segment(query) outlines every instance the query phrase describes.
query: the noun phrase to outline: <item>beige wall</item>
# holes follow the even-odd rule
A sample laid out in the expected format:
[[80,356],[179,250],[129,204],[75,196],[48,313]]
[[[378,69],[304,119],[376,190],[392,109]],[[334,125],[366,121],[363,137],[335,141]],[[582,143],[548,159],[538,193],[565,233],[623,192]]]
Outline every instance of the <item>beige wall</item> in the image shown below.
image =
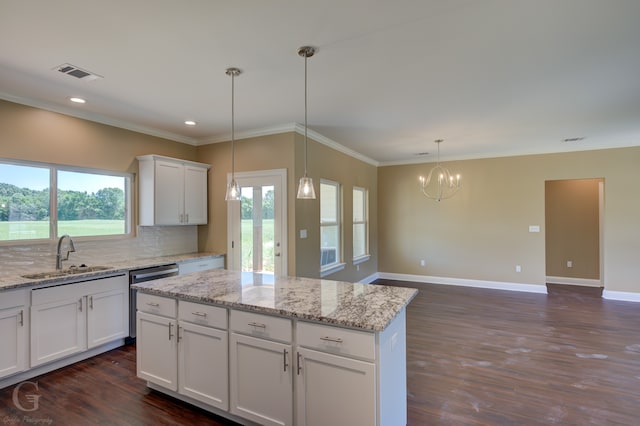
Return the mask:
[[[377,168],[371,165],[310,140],[308,146],[308,175],[313,178],[317,200],[296,200],[295,228],[298,236],[300,230],[307,229],[308,239],[298,239],[297,244],[296,271],[298,276],[319,277],[320,263],[320,208],[319,192],[320,178],[340,182],[342,190],[343,212],[342,222],[343,258],[346,264],[345,269],[325,277],[328,279],[346,281],[359,281],[378,272],[378,220],[376,212],[378,190],[377,183]],[[366,188],[369,194],[370,216],[370,238],[369,249],[371,256],[369,260],[358,265],[353,265],[352,193],[354,186]],[[304,173],[304,137],[296,133],[296,161],[299,166],[298,179]]]
[[[557,277],[584,278],[584,279],[599,280],[600,257],[599,194],[599,187],[602,179],[578,179],[574,180],[554,180],[545,182],[545,211],[546,276]],[[572,261],[572,267],[567,266],[568,261]]]
[[[289,219],[287,226],[288,262],[290,275],[295,275],[295,234],[294,230],[295,206],[290,200],[295,196],[295,177],[291,170],[295,169],[294,154],[294,140],[293,133],[287,133],[239,140],[235,142],[235,172],[241,172],[278,169],[287,169],[287,215]],[[226,142],[199,146],[197,152],[197,161],[213,165],[209,174],[208,188],[209,192],[209,225],[199,226],[199,249],[203,251],[218,252],[227,252],[227,205],[225,200],[227,176],[231,171],[231,142]]]
[[[287,168],[288,262],[290,275],[318,277],[320,265],[319,200],[296,200],[297,183],[304,171],[304,136],[291,132],[283,134],[244,139],[235,142],[235,171],[240,172]],[[227,208],[225,200],[226,178],[231,169],[230,142],[198,146],[197,161],[212,164],[209,180],[209,225],[199,227],[199,248],[204,251],[225,252],[227,247]],[[376,206],[376,191],[377,171],[375,167],[338,152],[309,139],[308,148],[308,173],[314,180],[317,195],[319,196],[319,179],[324,178],[338,181],[343,185],[344,199],[344,218],[352,218],[351,193],[353,185],[370,188],[371,206]],[[344,271],[333,274],[326,278],[349,281],[357,281],[375,273],[377,269],[377,245],[375,208],[372,208],[371,241],[372,258],[357,268],[349,261]],[[345,221],[344,232],[344,259],[351,259],[352,229],[349,221]],[[307,239],[299,239],[300,229],[307,229]]]
[[158,154],[195,161],[196,156],[196,147],[110,126],[84,120],[57,113],[0,100],[0,157],[69,165],[123,172],[137,172],[136,155]]
[[[428,171],[434,164],[379,167],[378,215],[379,221],[379,271],[386,272],[545,285],[544,198],[545,180],[604,178],[604,287],[611,291],[640,292],[640,263],[636,260],[640,249],[640,199],[637,195],[637,186],[640,181],[640,147],[452,162],[444,164],[452,171],[462,173],[463,187],[454,198],[437,203],[422,196],[418,187],[418,176]],[[541,233],[528,233],[528,225],[540,225]],[[516,273],[514,267],[522,265],[522,273]],[[420,267],[419,260],[426,259],[426,267]]]

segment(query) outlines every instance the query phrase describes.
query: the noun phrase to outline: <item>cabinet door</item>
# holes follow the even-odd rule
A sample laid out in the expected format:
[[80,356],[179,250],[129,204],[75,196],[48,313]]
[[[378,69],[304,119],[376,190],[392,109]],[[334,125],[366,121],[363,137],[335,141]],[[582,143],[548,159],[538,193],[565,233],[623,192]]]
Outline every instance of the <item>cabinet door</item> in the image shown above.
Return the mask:
[[207,224],[207,169],[193,166],[186,165],[184,168],[184,223],[189,224]]
[[375,364],[302,348],[299,347],[296,365],[298,372],[296,376],[297,426],[316,426],[333,425],[368,426],[376,424],[376,393]]
[[155,225],[175,225],[183,223],[184,215],[184,166],[170,162],[156,161],[155,168]]
[[140,378],[177,392],[177,320],[141,312],[137,312],[137,374]]
[[179,392],[185,395],[207,404],[228,411],[228,333],[225,331],[180,321],[178,335],[179,342],[178,355],[179,370],[178,374]]
[[94,347],[122,338],[127,337],[129,333],[128,314],[128,289],[123,289],[125,288],[89,295],[87,301],[88,306],[87,315],[87,326],[88,348]]
[[24,314],[25,316],[24,306],[13,308],[0,310],[0,342],[2,342],[0,346],[0,378],[23,371],[26,367],[27,356],[25,349],[25,339],[26,335],[24,323],[25,321]]
[[31,307],[31,368],[36,366],[86,350],[86,338],[85,297],[76,298],[60,300]]
[[230,338],[230,369],[231,413],[264,425],[291,425],[293,418],[293,402],[291,354],[291,346],[253,337],[231,333]]

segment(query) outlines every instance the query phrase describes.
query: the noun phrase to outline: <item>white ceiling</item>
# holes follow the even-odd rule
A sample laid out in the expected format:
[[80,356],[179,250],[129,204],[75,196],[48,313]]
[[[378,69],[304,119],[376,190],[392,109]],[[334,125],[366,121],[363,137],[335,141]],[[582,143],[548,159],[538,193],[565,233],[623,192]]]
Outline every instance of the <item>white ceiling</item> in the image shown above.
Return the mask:
[[[309,129],[380,164],[434,161],[435,139],[443,138],[442,159],[474,158],[640,145],[640,1],[636,0],[194,0],[58,0],[0,0],[0,97],[178,140],[196,145],[230,139],[231,82],[224,69],[233,65],[244,71],[236,80],[236,133],[239,137],[262,133],[304,122],[304,60],[295,53],[300,45],[313,45],[319,50],[309,61]],[[70,63],[105,77],[95,81],[82,81],[53,70],[62,63]],[[88,100],[84,106],[70,106],[69,96],[82,96]],[[183,125],[185,118],[199,122],[194,128]],[[586,137],[580,142],[562,142],[573,137]],[[429,150],[429,157],[415,155]]]

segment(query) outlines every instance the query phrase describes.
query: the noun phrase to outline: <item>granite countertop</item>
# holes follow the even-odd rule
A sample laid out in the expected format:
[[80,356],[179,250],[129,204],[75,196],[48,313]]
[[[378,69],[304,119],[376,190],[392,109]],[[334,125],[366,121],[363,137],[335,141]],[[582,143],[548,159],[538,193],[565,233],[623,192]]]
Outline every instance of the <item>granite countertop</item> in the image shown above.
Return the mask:
[[278,277],[257,273],[222,270],[218,269],[171,277],[133,285],[140,292],[178,298],[184,300],[214,304],[254,311],[260,313],[271,314],[347,327],[376,331],[383,331],[392,320],[417,294],[418,290],[410,288],[332,281],[328,280],[293,277]]
[[61,282],[66,282],[111,275],[126,272],[130,270],[164,265],[174,263],[179,263],[195,259],[203,259],[222,256],[224,254],[212,253],[193,253],[147,258],[130,259],[106,265],[108,269],[97,271],[82,273],[71,274],[63,276],[40,279],[31,279],[18,275],[0,276],[0,291],[38,285]]

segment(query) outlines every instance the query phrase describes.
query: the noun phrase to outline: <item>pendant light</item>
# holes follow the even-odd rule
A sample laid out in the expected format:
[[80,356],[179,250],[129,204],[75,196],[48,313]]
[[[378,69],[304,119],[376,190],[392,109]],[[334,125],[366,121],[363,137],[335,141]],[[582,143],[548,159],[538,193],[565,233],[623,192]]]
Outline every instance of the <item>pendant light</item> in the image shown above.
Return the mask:
[[231,180],[228,184],[225,199],[227,201],[239,201],[241,196],[239,187],[235,179],[235,128],[234,105],[234,79],[242,72],[237,68],[227,68],[225,74],[231,77],[232,82],[231,87],[231,129]]
[[316,199],[312,178],[308,177],[307,170],[307,59],[315,54],[316,49],[310,46],[303,46],[298,49],[298,55],[305,58],[305,78],[304,83],[305,87],[304,100],[304,111],[305,115],[304,134],[304,175],[300,179],[297,194],[298,199]]

